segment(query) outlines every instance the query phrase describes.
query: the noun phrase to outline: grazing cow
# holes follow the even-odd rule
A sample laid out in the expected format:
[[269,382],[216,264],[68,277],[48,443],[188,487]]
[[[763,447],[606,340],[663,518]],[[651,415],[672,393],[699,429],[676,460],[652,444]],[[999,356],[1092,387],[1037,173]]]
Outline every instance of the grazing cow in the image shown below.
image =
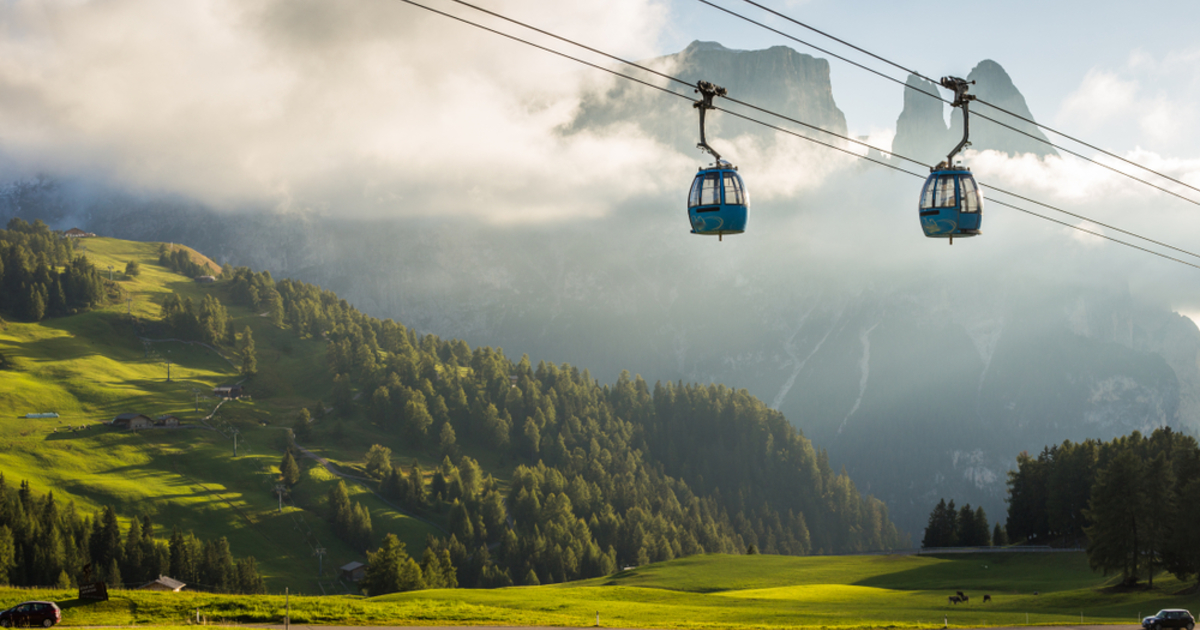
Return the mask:
[[955,596],[949,596],[948,599],[951,604],[957,605],[961,600],[959,597]]
[[990,594],[985,594],[983,598],[983,602],[985,603],[990,602],[992,598]]
[[956,595],[961,599],[965,599],[965,597],[966,597],[962,591],[956,591]]

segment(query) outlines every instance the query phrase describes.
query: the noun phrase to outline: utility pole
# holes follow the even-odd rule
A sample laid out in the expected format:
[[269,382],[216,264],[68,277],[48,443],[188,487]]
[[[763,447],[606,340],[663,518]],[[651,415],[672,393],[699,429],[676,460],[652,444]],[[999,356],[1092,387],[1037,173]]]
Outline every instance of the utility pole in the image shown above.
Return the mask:
[[110,282],[113,281],[113,269],[114,269],[113,265],[108,265],[108,268],[110,276]]
[[194,411],[198,412],[198,395],[200,390],[196,388],[193,388],[192,390],[194,394]]
[[277,493],[279,500],[279,512],[282,513],[282,497],[286,490],[286,485],[282,483],[277,483],[275,486],[275,492]]
[[323,572],[323,557],[326,553],[326,549],[318,544],[314,551],[314,555],[318,557],[319,561],[319,565],[318,578],[319,580]]
[[237,458],[237,440],[238,432],[236,428],[232,428],[233,439],[234,445],[234,449],[233,456]]
[[132,298],[130,297],[128,298],[127,299],[127,315],[131,316],[131,306]]

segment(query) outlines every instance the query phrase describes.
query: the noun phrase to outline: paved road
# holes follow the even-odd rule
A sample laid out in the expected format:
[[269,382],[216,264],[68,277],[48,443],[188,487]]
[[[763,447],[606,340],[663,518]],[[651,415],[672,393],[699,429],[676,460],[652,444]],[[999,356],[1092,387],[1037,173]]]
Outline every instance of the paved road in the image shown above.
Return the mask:
[[[369,628],[396,630],[548,630],[562,630],[557,627],[525,626],[316,626],[292,624],[289,630],[362,630]],[[1116,624],[1109,625],[1040,626],[1022,627],[1008,627],[988,628],[988,630],[1140,630],[1141,626],[1137,624]],[[261,628],[269,630],[286,630],[284,625],[255,625],[250,627]],[[951,626],[952,630],[956,628],[962,629],[967,627]],[[638,630],[636,629],[618,629],[622,630]]]

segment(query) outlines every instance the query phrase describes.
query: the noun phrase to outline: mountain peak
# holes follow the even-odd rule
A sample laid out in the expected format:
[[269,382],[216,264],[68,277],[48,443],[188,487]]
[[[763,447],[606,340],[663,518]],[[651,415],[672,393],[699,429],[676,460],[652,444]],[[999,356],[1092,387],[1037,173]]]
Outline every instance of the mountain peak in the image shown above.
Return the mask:
[[[1014,155],[1032,153],[1040,157],[1058,154],[1053,148],[1040,141],[1046,138],[1037,126],[995,109],[1000,108],[1029,120],[1035,120],[1024,98],[1010,76],[998,62],[989,59],[979,62],[966,78],[976,83],[969,90],[979,99],[970,109],[977,115],[972,117],[970,147],[979,151],[994,150]],[[904,96],[904,107],[898,121],[892,150],[897,154],[931,163],[939,161],[962,136],[962,112],[956,108],[951,114],[951,124],[947,130],[944,119],[944,104],[922,92],[941,98],[937,85],[910,74]],[[983,116],[1013,128],[1005,128]]]

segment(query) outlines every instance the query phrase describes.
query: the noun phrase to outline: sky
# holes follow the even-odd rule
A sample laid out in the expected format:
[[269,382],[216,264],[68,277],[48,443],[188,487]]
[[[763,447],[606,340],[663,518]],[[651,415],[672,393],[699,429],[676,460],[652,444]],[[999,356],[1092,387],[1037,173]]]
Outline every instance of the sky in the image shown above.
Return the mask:
[[[220,207],[292,208],[339,215],[449,218],[501,225],[599,220],[621,209],[679,196],[698,160],[639,131],[635,123],[565,134],[585,98],[604,93],[616,78],[394,0],[12,0],[0,3],[0,171],[17,178],[38,175],[87,178],[120,188],[182,196]],[[1200,2],[1149,0],[1131,11],[1127,2],[985,2],[939,5],[907,1],[763,0],[767,5],[930,76],[965,75],[982,59],[994,59],[1007,70],[1038,120],[1200,185],[1200,45],[1194,38]],[[714,40],[732,48],[755,49],[784,44],[809,53],[805,47],[736,20],[696,0],[479,0],[480,5],[627,58],[645,59],[679,51],[693,40]],[[1045,161],[981,155],[976,173],[1028,192],[1164,238],[1200,238],[1197,208],[1072,161]],[[754,179],[754,199],[770,203],[793,197],[833,198],[855,166],[807,148],[763,147],[736,138],[724,140]],[[831,59],[832,90],[853,135],[867,135],[886,148],[903,103],[901,87]],[[711,0],[905,79],[903,74],[737,0]],[[562,49],[560,42],[525,32],[448,0],[421,0],[437,8]]]

